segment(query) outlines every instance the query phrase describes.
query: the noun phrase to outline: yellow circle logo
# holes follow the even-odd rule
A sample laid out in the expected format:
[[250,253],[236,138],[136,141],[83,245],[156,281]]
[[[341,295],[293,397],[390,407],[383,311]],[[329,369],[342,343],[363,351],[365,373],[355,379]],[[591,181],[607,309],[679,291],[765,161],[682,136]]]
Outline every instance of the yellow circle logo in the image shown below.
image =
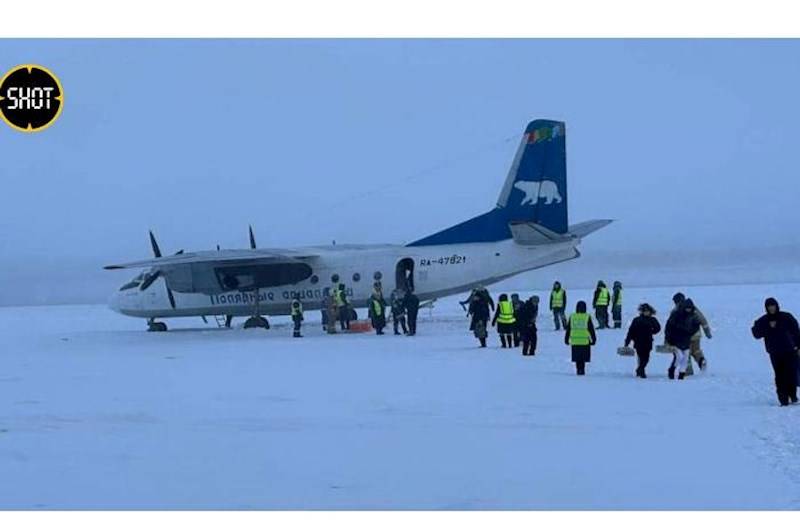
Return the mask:
[[14,129],[24,132],[36,132],[44,130],[55,122],[63,109],[64,96],[63,89],[59,80],[52,72],[41,66],[33,64],[24,64],[11,69],[0,81],[0,116],[4,122]]

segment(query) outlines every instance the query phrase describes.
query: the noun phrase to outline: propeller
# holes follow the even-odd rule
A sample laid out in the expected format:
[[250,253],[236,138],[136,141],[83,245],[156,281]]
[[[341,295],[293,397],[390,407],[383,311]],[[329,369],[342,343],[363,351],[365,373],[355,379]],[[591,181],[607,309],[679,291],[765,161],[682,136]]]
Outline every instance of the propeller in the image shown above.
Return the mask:
[[256,242],[254,236],[253,230],[251,225],[249,225],[249,234],[250,248],[252,249],[256,249]]
[[[149,236],[153,253],[155,258],[161,258],[162,254],[159,246],[151,229],[149,232]],[[176,308],[176,304],[174,296],[169,286],[165,277],[164,281],[167,294],[170,305],[174,309]],[[160,275],[162,274],[161,271],[156,271],[156,276],[152,278],[154,280]],[[182,249],[175,254],[177,255],[183,253]]]

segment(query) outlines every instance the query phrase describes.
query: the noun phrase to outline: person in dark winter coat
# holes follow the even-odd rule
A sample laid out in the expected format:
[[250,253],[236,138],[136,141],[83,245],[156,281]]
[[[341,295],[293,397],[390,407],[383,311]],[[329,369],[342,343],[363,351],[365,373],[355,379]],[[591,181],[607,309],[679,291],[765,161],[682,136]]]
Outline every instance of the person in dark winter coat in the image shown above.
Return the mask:
[[408,334],[406,319],[405,292],[403,289],[395,289],[390,296],[390,301],[393,324],[393,331],[396,336],[400,334],[398,327],[402,327],[402,334]]
[[[683,380],[686,375],[687,361],[688,363],[692,336],[699,330],[701,325],[699,320],[695,314],[695,309],[693,301],[687,298],[671,313],[666,325],[665,332],[665,337],[666,343],[674,348],[675,360],[675,366],[678,371],[678,379]],[[674,369],[670,369],[670,379],[674,379]]]
[[555,281],[552,290],[550,294],[549,307],[552,312],[556,331],[560,331],[562,326],[566,329],[566,322],[565,311],[567,303],[567,297],[565,289],[563,289],[559,281]]
[[533,296],[519,306],[515,313],[516,321],[522,344],[522,356],[534,356],[537,345],[537,331],[536,320],[538,312],[538,296]]
[[376,335],[383,335],[383,329],[386,324],[386,303],[382,295],[379,291],[375,290],[368,301],[368,313],[373,327],[376,331]]
[[655,317],[655,309],[647,303],[644,303],[639,306],[639,316],[632,321],[627,333],[625,341],[625,346],[629,346],[632,341],[636,352],[638,360],[638,366],[636,370],[637,377],[642,378],[647,378],[645,369],[649,361],[651,352],[653,347],[653,336],[659,333],[661,329],[659,322]]
[[766,314],[755,321],[751,330],[753,335],[757,339],[764,339],[765,348],[770,357],[773,368],[777,395],[781,406],[786,406],[790,403],[798,403],[797,391],[798,371],[798,353],[800,353],[800,329],[797,321],[791,313],[781,311],[778,302],[773,298],[768,298],[765,302]]
[[[519,347],[521,342],[521,333],[520,328],[518,322],[515,322],[514,326],[513,339],[513,343],[514,347]],[[520,299],[519,294],[513,293],[510,300],[515,314],[522,306],[524,302]]]
[[596,342],[596,333],[591,317],[586,311],[586,303],[583,301],[579,301],[576,306],[576,312],[570,316],[566,326],[566,331],[564,340],[566,344],[571,346],[572,361],[575,363],[577,375],[585,375],[585,364],[591,362],[591,348]]
[[622,328],[622,300],[623,296],[622,285],[620,281],[616,281],[613,283],[612,296],[612,313],[613,325],[615,329]]
[[601,329],[609,328],[608,312],[608,308],[611,301],[611,294],[608,290],[603,280],[599,280],[594,293],[592,304],[595,310],[595,315],[598,322],[598,328]]
[[473,296],[469,307],[468,314],[471,318],[470,329],[479,341],[481,347],[486,347],[487,329],[491,313],[490,305],[487,300],[487,295],[479,294],[475,293]]
[[419,299],[412,290],[408,290],[405,295],[404,302],[408,320],[408,327],[409,331],[407,335],[412,336],[416,335],[417,325],[417,320],[420,302]]
[[301,330],[302,323],[304,319],[303,314],[303,309],[302,305],[298,299],[294,299],[291,304],[291,318],[293,322],[293,337],[297,338],[302,337]]

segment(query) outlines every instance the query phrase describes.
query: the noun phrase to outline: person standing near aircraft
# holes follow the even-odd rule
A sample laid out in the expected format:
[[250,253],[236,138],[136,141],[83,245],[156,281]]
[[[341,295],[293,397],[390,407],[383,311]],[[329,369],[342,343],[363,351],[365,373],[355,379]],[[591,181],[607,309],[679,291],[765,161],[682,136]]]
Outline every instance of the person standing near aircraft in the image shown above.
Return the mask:
[[395,289],[390,296],[391,313],[393,321],[393,330],[395,335],[399,335],[398,324],[402,328],[402,332],[404,335],[408,333],[406,322],[406,317],[405,294],[403,289]]
[[[520,299],[519,294],[513,293],[511,296],[511,301],[515,315],[515,317],[519,309],[523,306],[524,302]],[[521,342],[521,331],[517,322],[514,325],[513,337],[513,341],[514,347],[519,347]]]
[[340,281],[334,290],[334,301],[336,305],[337,314],[340,324],[340,330],[344,331],[349,330],[350,318],[350,306],[347,298],[346,285]]
[[302,337],[301,330],[301,326],[304,319],[303,314],[303,308],[301,303],[298,299],[294,299],[291,304],[291,318],[294,324],[293,333],[293,337],[297,338]]
[[383,330],[386,325],[386,316],[385,312],[386,308],[386,303],[382,294],[377,290],[375,290],[370,298],[368,306],[368,313],[373,327],[376,331],[376,335],[384,335]]
[[598,321],[598,328],[601,329],[609,328],[608,317],[608,307],[611,300],[611,295],[604,282],[600,279],[594,292],[593,305],[595,311],[595,315]]
[[323,315],[322,320],[324,329],[329,334],[336,334],[336,319],[337,314],[334,299],[331,293],[331,288],[324,288],[322,304]]
[[501,341],[502,348],[509,348],[513,347],[513,335],[515,327],[514,307],[506,294],[500,294],[498,304],[491,326],[497,326],[497,330]]
[[653,346],[653,336],[659,333],[661,329],[659,322],[655,316],[656,312],[654,308],[646,303],[642,303],[638,309],[640,315],[633,319],[626,336],[624,345],[628,347],[632,341],[637,354],[638,364],[636,371],[636,376],[640,378],[647,378],[645,370],[648,363]]
[[695,309],[693,301],[687,297],[678,307],[672,311],[666,325],[665,332],[665,337],[666,343],[674,348],[674,364],[669,371],[669,375],[670,379],[674,379],[674,373],[677,368],[678,374],[678,379],[683,380],[686,375],[687,363],[689,360],[689,352],[691,345],[691,338],[700,328],[700,323],[695,313]]
[[419,298],[414,294],[413,290],[407,290],[404,299],[405,307],[408,319],[408,326],[409,330],[408,335],[412,336],[416,335],[418,311],[419,309]]
[[580,376],[585,375],[585,365],[591,361],[591,348],[596,342],[596,333],[591,316],[586,312],[587,308],[585,301],[578,301],[576,305],[576,312],[571,315],[565,327],[566,330],[564,340],[567,345],[571,346],[571,357],[576,367],[576,374]]
[[612,302],[612,316],[614,328],[618,329],[622,328],[622,298],[623,296],[622,285],[620,281],[616,281],[613,283]]
[[550,296],[550,310],[552,311],[556,331],[561,330],[562,326],[566,329],[567,321],[565,315],[565,310],[567,303],[567,297],[566,292],[562,287],[560,281],[555,281]]
[[522,303],[515,313],[517,329],[520,334],[522,345],[522,356],[534,356],[537,345],[537,333],[536,320],[538,312],[538,304],[539,300],[538,296],[533,296],[526,301]]
[[797,388],[798,376],[798,353],[800,353],[800,328],[796,319],[791,313],[781,311],[776,298],[769,297],[765,301],[766,314],[757,319],[754,323],[751,330],[754,338],[763,340],[773,368],[777,395],[781,406],[798,403]]
[[470,329],[473,333],[480,343],[480,347],[486,347],[486,341],[488,334],[487,328],[491,314],[488,294],[477,293],[473,294],[468,313],[471,318]]

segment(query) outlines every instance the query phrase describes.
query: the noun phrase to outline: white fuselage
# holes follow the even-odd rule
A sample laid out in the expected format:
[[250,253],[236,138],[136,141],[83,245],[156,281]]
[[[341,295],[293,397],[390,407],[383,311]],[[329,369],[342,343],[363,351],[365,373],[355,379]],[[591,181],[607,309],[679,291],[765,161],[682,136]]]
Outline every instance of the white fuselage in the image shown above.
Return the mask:
[[[320,255],[309,262],[313,270],[312,277],[292,285],[259,289],[259,313],[269,315],[284,315],[289,313],[292,299],[299,298],[306,310],[320,308],[325,289],[331,287],[334,273],[345,284],[349,301],[357,308],[364,307],[373,290],[376,275],[380,275],[382,288],[387,298],[396,287],[395,279],[398,262],[407,258],[413,261],[414,292],[423,301],[468,291],[480,284],[487,285],[526,271],[579,257],[576,247],[580,240],[573,238],[562,242],[525,247],[510,240],[497,242],[419,246],[385,245],[311,247]],[[227,292],[211,295],[196,293],[191,294],[174,292],[175,308],[170,306],[163,278],[159,279],[144,290],[134,287],[116,292],[110,300],[111,309],[126,315],[147,318],[226,315],[237,316],[248,316],[254,313],[255,292]]]

